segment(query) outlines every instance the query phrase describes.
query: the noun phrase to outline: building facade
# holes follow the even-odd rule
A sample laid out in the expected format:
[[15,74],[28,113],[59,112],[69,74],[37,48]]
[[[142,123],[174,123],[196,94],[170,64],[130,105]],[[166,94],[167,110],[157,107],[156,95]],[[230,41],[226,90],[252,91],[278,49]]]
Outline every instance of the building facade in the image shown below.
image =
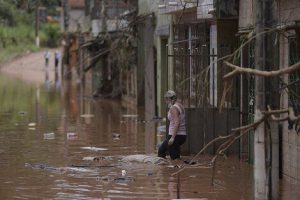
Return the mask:
[[[206,144],[214,138],[220,135],[230,134],[231,128],[239,126],[239,85],[236,84],[237,78],[230,83],[232,90],[223,98],[223,91],[225,86],[222,77],[227,73],[221,61],[225,57],[229,55],[237,48],[238,42],[236,35],[238,28],[238,18],[239,2],[232,0],[224,1],[202,0],[194,2],[190,1],[160,0],[158,7],[161,15],[168,15],[172,16],[172,23],[170,26],[170,40],[167,46],[167,87],[175,90],[178,94],[178,98],[187,109],[187,119],[189,138],[186,149],[192,153],[196,153]],[[237,144],[229,152],[239,153],[239,145]],[[223,104],[226,109],[222,112],[218,112],[218,107]],[[209,154],[216,151],[216,147],[214,146],[208,149]]]
[[[272,28],[278,35],[274,43],[274,48],[279,50],[274,53],[278,55],[277,61],[279,69],[285,68],[295,63],[300,61],[299,46],[299,25],[298,23],[300,19],[299,10],[299,2],[294,0],[290,1],[285,1],[281,0],[276,3],[277,15],[273,18],[277,21]],[[274,133],[273,137],[278,138],[278,155],[279,159],[278,163],[280,175],[289,178],[292,180],[300,180],[300,164],[299,157],[300,153],[299,144],[299,133],[298,125],[287,121],[279,123],[279,133]],[[280,108],[285,108],[292,107],[296,113],[299,113],[299,96],[300,92],[298,83],[300,78],[299,76],[299,72],[294,72],[294,73],[276,78],[284,89],[279,89],[280,98],[271,100],[280,102]],[[253,37],[253,31],[255,24],[255,1],[251,0],[246,1],[240,1],[239,31],[240,41],[245,41],[248,39]],[[255,92],[255,77],[253,76],[243,75],[243,93],[248,94],[242,101],[242,112],[245,113],[243,120],[244,123],[250,123],[253,121]],[[241,58],[240,65],[255,68],[255,39],[246,45],[241,50]],[[253,150],[251,150],[253,142],[250,141],[250,155]]]

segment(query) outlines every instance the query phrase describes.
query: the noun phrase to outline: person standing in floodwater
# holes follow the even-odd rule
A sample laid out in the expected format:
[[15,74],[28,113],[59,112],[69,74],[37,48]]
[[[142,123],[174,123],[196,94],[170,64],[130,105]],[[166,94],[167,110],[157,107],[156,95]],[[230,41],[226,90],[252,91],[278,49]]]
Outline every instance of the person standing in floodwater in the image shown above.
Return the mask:
[[159,157],[165,158],[166,156],[167,151],[168,151],[172,160],[179,159],[180,159],[180,147],[186,140],[187,134],[185,124],[185,111],[183,105],[178,102],[177,101],[177,96],[175,92],[171,90],[168,90],[165,94],[165,100],[167,105],[169,109],[167,116],[168,119],[170,123],[169,125],[168,134],[166,138],[159,147],[158,154]]
[[55,51],[54,58],[55,68],[57,68],[59,63],[60,57],[60,55],[58,51]]
[[49,60],[50,54],[49,50],[46,50],[45,54],[44,52],[45,65],[47,68],[49,64]]

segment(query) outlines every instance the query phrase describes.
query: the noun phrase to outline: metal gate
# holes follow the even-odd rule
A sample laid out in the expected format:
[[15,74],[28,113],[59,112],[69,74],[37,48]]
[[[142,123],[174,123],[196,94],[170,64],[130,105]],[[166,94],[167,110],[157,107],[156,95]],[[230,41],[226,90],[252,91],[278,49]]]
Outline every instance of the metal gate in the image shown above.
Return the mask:
[[172,44],[172,48],[173,54],[168,54],[168,62],[170,57],[174,58],[173,59],[174,67],[174,83],[173,83],[179,99],[186,107],[199,107],[204,104],[208,96],[208,90],[205,90],[208,80],[206,76],[208,71],[209,57],[209,38],[207,38],[206,25],[204,22],[199,24],[181,24],[174,26],[174,41]]
[[[197,153],[206,144],[219,135],[229,135],[231,129],[239,126],[239,109],[230,104],[221,112],[211,104],[210,98],[210,84],[214,84],[216,80],[211,80],[209,79],[219,78],[226,73],[221,66],[217,76],[210,76],[209,66],[211,60],[218,56],[217,53],[210,53],[209,25],[205,23],[189,24],[179,24],[174,26],[174,41],[169,47],[169,52],[173,53],[168,55],[168,64],[170,60],[172,60],[174,87],[178,96],[178,100],[183,103],[186,109],[186,123],[189,137],[183,149],[184,152]],[[220,57],[227,55],[231,52],[231,48],[224,46],[219,46],[218,51]],[[229,149],[230,152],[239,153],[239,145],[238,142]],[[218,145],[217,143],[207,150],[207,153],[215,153]],[[224,89],[221,83],[219,86],[215,85],[218,90]]]

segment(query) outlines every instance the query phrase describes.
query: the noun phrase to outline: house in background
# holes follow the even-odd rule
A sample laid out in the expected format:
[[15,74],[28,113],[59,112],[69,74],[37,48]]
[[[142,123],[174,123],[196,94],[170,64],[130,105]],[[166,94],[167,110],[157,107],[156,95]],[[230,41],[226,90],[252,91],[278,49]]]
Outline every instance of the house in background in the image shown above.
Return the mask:
[[63,45],[64,46],[63,53],[63,63],[64,61],[63,69],[63,73],[65,77],[72,77],[72,71],[79,71],[80,65],[79,47],[84,41],[83,34],[81,33],[87,32],[90,28],[89,17],[85,15],[85,0],[62,0],[61,19],[61,30],[63,33],[64,38]]
[[90,19],[85,13],[85,0],[63,0],[62,3],[62,11],[61,26],[61,30],[64,32],[68,32],[72,33],[79,32],[84,32],[89,30],[90,26]]
[[[161,15],[171,15],[173,19],[170,29],[170,41],[167,46],[167,78],[168,88],[174,89],[178,95],[178,99],[186,106],[189,137],[186,149],[192,153],[196,153],[206,144],[214,138],[220,135],[225,135],[231,133],[231,128],[239,126],[239,84],[236,84],[237,78],[229,84],[232,89],[223,101],[225,106],[224,112],[218,112],[218,107],[221,103],[224,84],[222,78],[227,72],[218,60],[231,53],[237,48],[238,42],[236,35],[238,31],[238,21],[239,1],[235,0],[218,1],[212,0],[201,0],[193,2],[189,1],[171,0],[160,0],[158,7]],[[230,151],[237,154],[240,153],[240,143],[233,146]],[[211,153],[216,151],[215,146],[213,146],[206,152]]]

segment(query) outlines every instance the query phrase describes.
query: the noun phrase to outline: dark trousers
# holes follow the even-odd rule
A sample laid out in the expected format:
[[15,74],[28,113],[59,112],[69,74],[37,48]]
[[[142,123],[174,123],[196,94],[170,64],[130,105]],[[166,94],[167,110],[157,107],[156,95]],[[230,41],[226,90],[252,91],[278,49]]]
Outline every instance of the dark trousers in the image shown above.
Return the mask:
[[57,59],[55,59],[55,67],[58,67],[59,60]]
[[173,144],[169,146],[168,143],[169,139],[173,136],[169,135],[167,137],[162,143],[159,148],[158,152],[158,156],[161,157],[165,158],[166,156],[166,154],[168,151],[172,160],[181,158],[180,157],[180,146],[184,143],[186,139],[186,135],[176,135]]

